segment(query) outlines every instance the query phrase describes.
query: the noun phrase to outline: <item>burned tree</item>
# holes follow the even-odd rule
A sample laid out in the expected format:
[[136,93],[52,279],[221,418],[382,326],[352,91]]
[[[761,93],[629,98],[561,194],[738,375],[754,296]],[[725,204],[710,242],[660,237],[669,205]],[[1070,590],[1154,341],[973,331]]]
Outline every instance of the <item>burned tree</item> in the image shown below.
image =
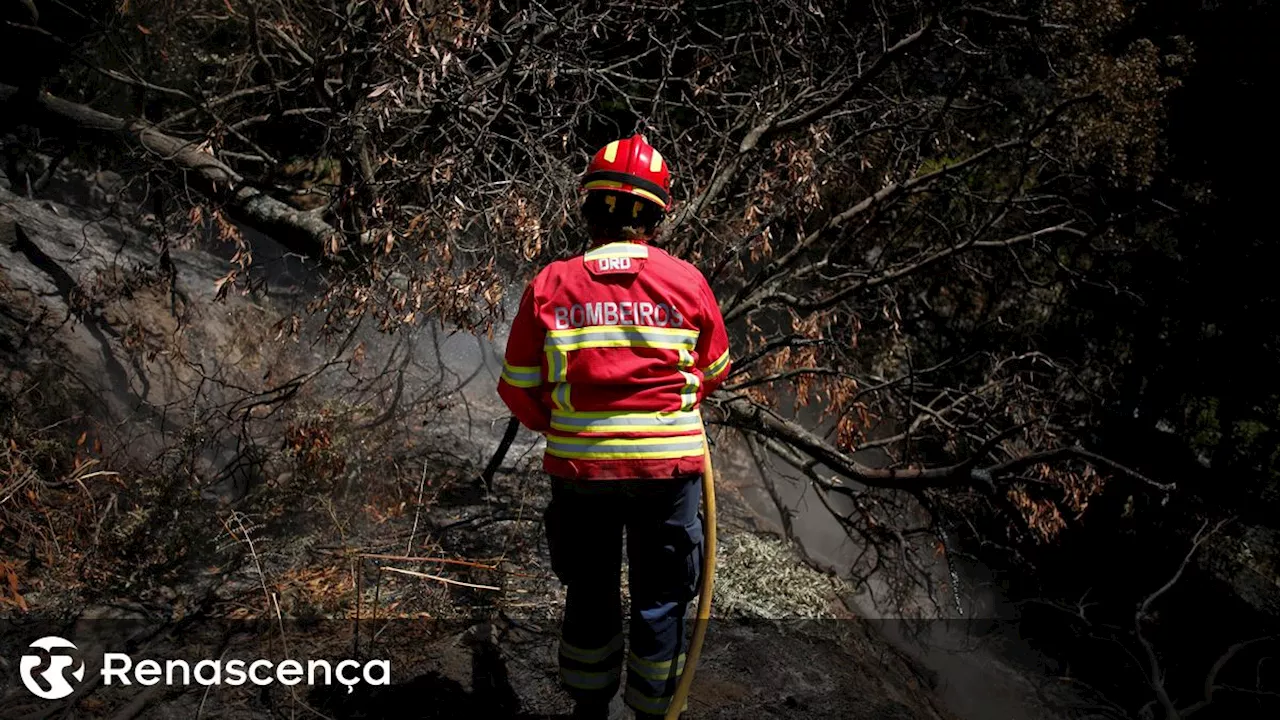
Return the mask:
[[[140,0],[78,18],[94,31],[69,41],[54,26],[8,23],[7,34],[51,37],[66,50],[61,73],[17,119],[67,143],[103,133],[117,144],[78,149],[152,181],[174,228],[191,221],[188,188],[201,192],[206,213],[241,220],[324,264],[331,283],[312,307],[335,330],[370,315],[388,332],[431,318],[483,332],[500,319],[502,298],[540,262],[581,248],[575,180],[591,147],[637,130],[673,159],[677,205],[661,241],[706,269],[735,328],[734,376],[710,403],[709,420],[739,433],[763,462],[783,463],[804,474],[820,496],[843,496],[845,526],[874,549],[858,572],[893,566],[908,579],[930,560],[938,523],[970,522],[987,537],[995,519],[1009,528],[1009,547],[1054,537],[1108,483],[1132,483],[1142,493],[1167,493],[1172,487],[1110,458],[1091,445],[1090,422],[1110,383],[1109,369],[1053,332],[1076,287],[1092,282],[1091,257],[1123,254],[1142,242],[1151,211],[1140,195],[1161,160],[1155,129],[1183,58],[1176,43],[1127,36],[1131,5],[1121,0],[1054,0],[1029,13],[1017,2],[926,8],[916,3],[756,2],[651,4],[224,1],[186,3]],[[254,269],[244,252],[221,285],[241,289]],[[872,449],[885,456],[874,468],[857,459]],[[0,98],[12,104],[19,91],[0,87]]]

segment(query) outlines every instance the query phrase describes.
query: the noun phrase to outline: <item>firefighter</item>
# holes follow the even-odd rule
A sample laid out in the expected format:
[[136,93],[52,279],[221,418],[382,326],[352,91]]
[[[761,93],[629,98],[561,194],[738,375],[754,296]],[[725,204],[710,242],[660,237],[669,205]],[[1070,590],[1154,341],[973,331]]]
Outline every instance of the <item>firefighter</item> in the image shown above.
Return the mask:
[[[523,425],[546,436],[544,468],[551,477],[552,496],[544,517],[553,571],[567,588],[559,651],[560,678],[575,701],[574,718],[616,718],[626,704],[641,718],[661,718],[667,713],[686,655],[685,610],[697,592],[702,562],[701,476],[705,442],[699,404],[729,375],[730,359],[725,323],[708,282],[697,268],[650,244],[671,203],[669,168],[663,156],[639,135],[609,143],[595,154],[582,180],[582,209],[592,244],[585,254],[552,263],[537,275],[524,293],[509,336],[498,393]],[[630,619],[624,645],[620,589],[624,534],[629,572]],[[626,678],[621,704],[617,699],[625,664]]]

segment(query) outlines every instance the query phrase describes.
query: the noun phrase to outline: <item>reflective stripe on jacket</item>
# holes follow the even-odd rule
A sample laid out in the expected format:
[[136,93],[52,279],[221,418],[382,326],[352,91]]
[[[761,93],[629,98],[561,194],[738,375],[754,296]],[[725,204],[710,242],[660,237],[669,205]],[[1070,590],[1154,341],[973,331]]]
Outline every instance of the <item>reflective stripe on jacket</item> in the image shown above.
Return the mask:
[[545,470],[560,477],[593,479],[670,477],[701,472],[703,445],[699,408],[702,399],[722,383],[731,368],[727,335],[720,309],[704,276],[694,266],[646,244],[621,242],[601,245],[580,256],[550,264],[527,287],[511,329],[498,390],[503,399],[524,425],[547,436]]

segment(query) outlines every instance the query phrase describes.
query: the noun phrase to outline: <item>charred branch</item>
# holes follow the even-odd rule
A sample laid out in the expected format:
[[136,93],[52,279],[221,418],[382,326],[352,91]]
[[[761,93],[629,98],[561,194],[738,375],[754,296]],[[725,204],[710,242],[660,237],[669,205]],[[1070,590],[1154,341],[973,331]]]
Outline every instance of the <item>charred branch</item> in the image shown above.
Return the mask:
[[[233,217],[271,236],[290,250],[309,257],[340,260],[341,234],[316,214],[299,210],[250,185],[246,178],[213,156],[201,144],[176,138],[141,120],[129,120],[112,116],[89,107],[45,93],[38,98],[35,109],[28,121],[72,136],[88,132],[113,136],[136,148],[141,154],[184,174],[208,197],[223,205]],[[0,85],[0,107],[11,101],[17,92],[15,88]]]

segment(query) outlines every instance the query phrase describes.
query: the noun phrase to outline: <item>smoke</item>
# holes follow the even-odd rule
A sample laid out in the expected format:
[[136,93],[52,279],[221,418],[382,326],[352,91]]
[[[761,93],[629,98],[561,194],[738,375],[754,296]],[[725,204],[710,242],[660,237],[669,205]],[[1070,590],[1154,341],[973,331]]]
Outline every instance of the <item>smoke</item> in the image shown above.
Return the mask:
[[[1044,679],[1036,672],[1043,664],[1041,656],[1017,638],[1014,606],[1002,596],[986,568],[954,558],[951,566],[941,556],[930,570],[936,588],[951,586],[953,570],[960,582],[955,596],[931,594],[922,586],[910,600],[908,613],[883,599],[893,596],[883,577],[874,574],[856,596],[846,599],[862,618],[871,621],[893,645],[930,670],[936,678],[935,689],[952,712],[965,720],[1025,720],[1054,717],[1036,697],[1035,686]],[[715,448],[719,482],[744,499],[751,513],[780,530],[783,524],[780,508],[791,515],[791,532],[805,555],[820,569],[848,577],[847,570],[866,549],[849,536],[836,515],[853,511],[850,499],[839,495],[820,500],[809,482],[785,470],[785,463],[776,462],[765,477],[740,439],[722,433]],[[481,351],[456,340],[444,354],[447,362],[461,370],[476,362],[485,362],[486,380],[467,389],[474,402],[482,403],[492,395],[509,328],[503,326],[491,342],[480,337]],[[888,461],[880,451],[859,453],[858,461],[874,467]],[[487,426],[474,428],[477,434],[496,443],[500,431]],[[514,313],[518,295],[508,298],[508,318]],[[813,411],[803,410],[801,420],[816,422]],[[523,446],[524,452],[536,451],[536,442]],[[875,432],[888,434],[894,429],[886,425]],[[491,423],[490,416],[482,416],[480,423]]]
[[[1003,596],[986,567],[954,557],[950,566],[941,556],[929,571],[934,579],[934,593],[921,583],[902,606],[888,600],[898,588],[890,586],[883,574],[874,574],[864,580],[858,592],[845,600],[860,617],[872,623],[888,641],[932,672],[936,682],[934,688],[949,710],[965,720],[1022,720],[1063,717],[1046,709],[1035,688],[1049,679],[1044,673],[1046,660],[1018,637],[1016,606]],[[785,512],[791,513],[791,533],[805,555],[824,568],[849,579],[848,569],[855,564],[867,548],[849,536],[834,513],[852,511],[848,499],[837,495],[825,503],[818,501],[810,484],[775,465],[772,477],[765,477],[740,447],[725,448],[723,443],[718,458],[722,476],[737,475],[728,481],[740,487],[752,510],[780,527],[782,517],[771,495],[762,489],[771,482]],[[868,453],[857,459],[871,466],[884,460]],[[960,580],[953,597],[949,586]]]

